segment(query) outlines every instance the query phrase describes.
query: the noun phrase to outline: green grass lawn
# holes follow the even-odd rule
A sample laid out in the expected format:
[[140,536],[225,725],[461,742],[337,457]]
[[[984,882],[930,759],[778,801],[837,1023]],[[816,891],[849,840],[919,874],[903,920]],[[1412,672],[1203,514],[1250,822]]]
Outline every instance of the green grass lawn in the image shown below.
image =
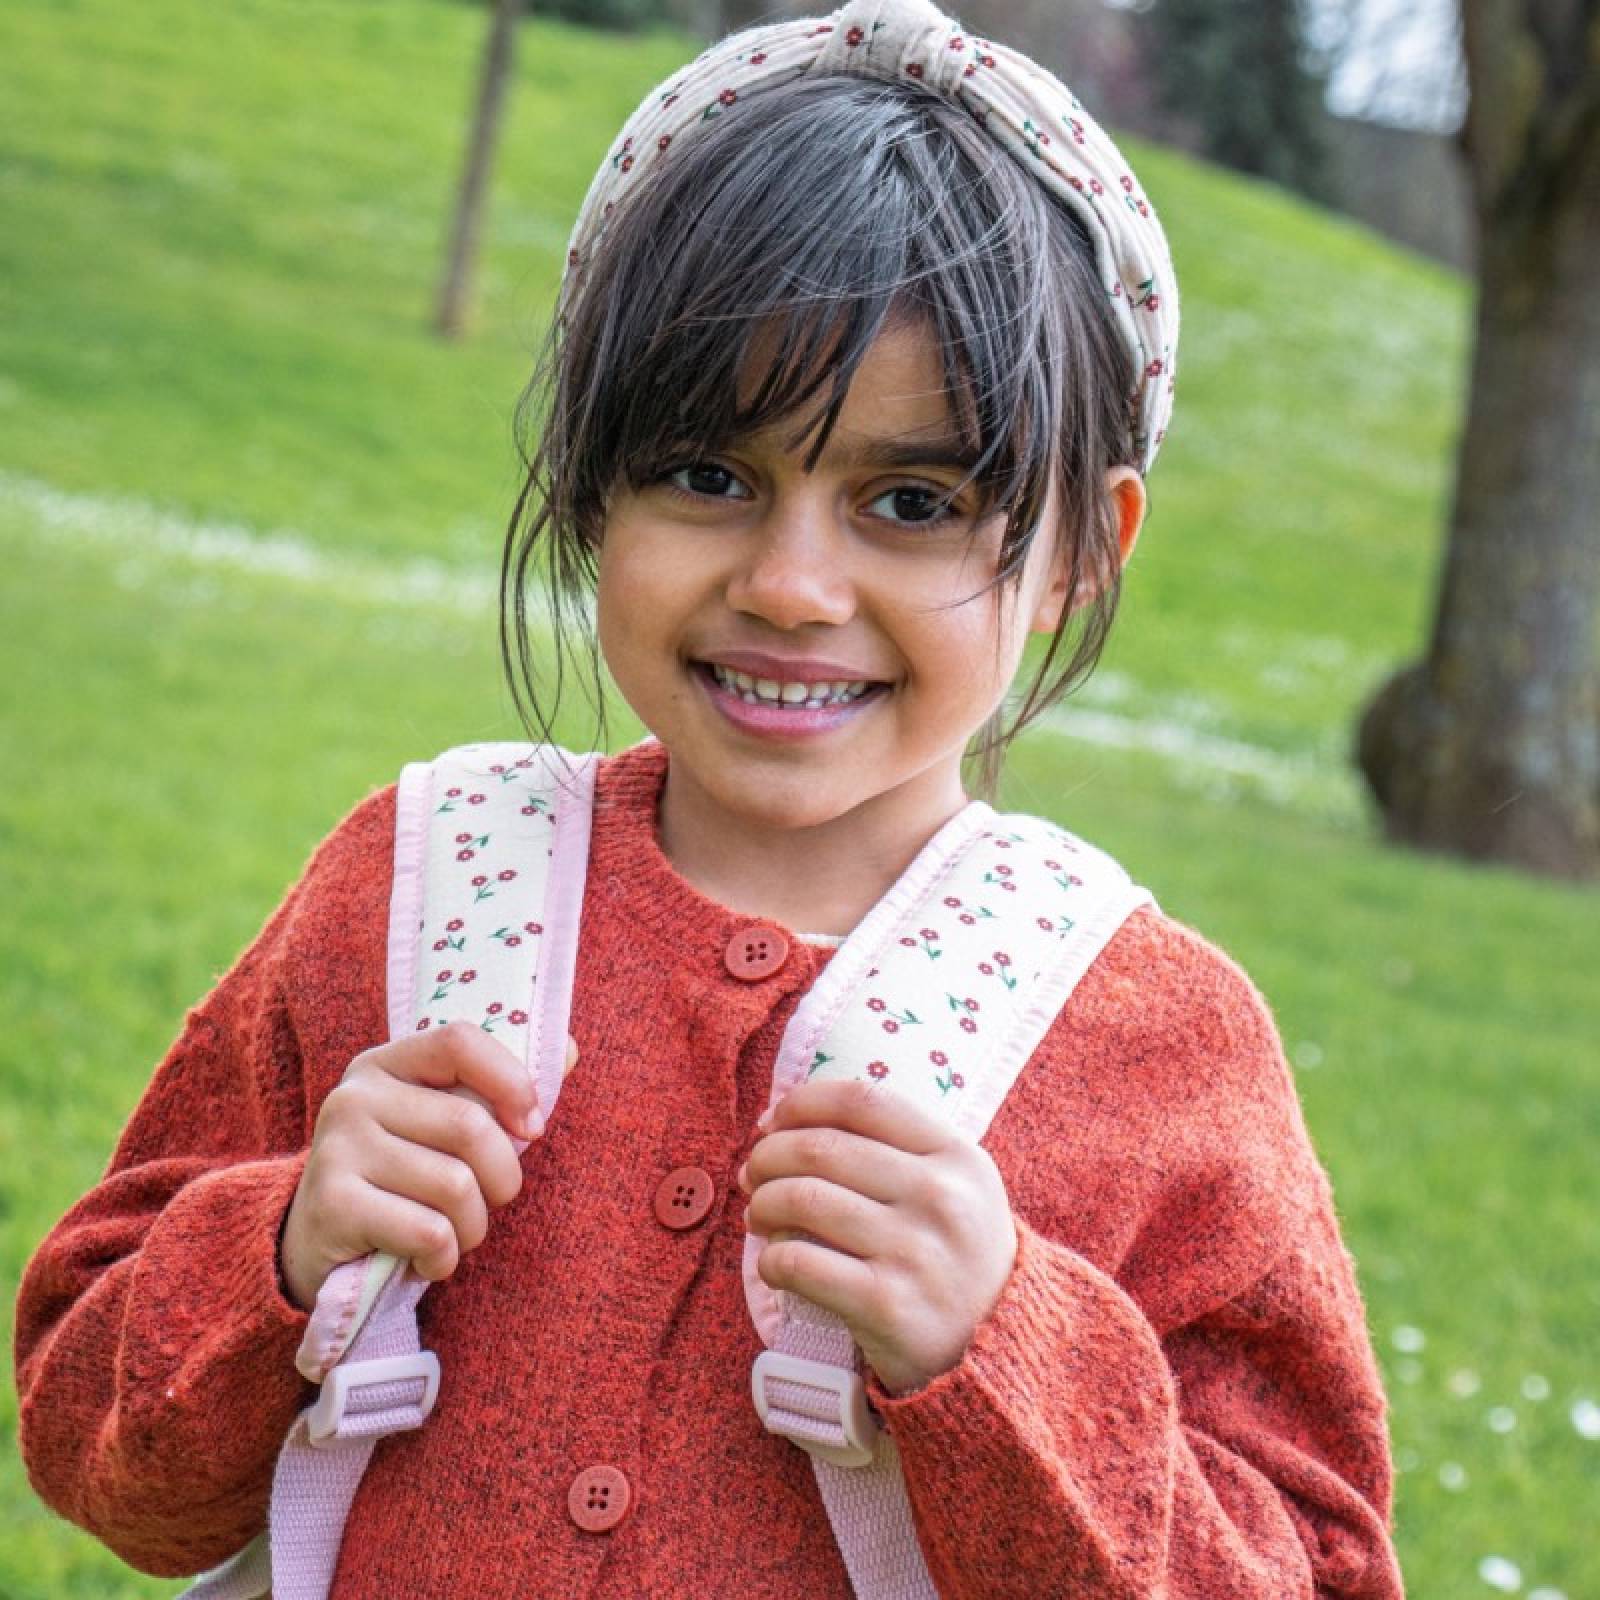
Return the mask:
[[[0,729],[0,1001],[16,1025],[0,1048],[0,1294],[7,1333],[17,1274],[42,1233],[101,1172],[115,1133],[189,1006],[256,930],[321,834],[404,761],[468,738],[516,736],[495,657],[492,578],[516,470],[509,420],[589,175],[625,114],[691,47],[673,35],[611,40],[541,21],[527,25],[497,188],[477,333],[455,348],[433,340],[427,322],[483,14],[442,0],[241,0],[229,6],[18,0],[0,25],[0,668],[8,689]],[[1377,843],[1345,756],[1355,708],[1422,633],[1448,485],[1470,305],[1456,278],[1273,190],[1129,144],[1172,237],[1186,312],[1178,404],[1114,644],[1097,679],[1016,752],[1005,800],[1058,818],[1119,855],[1172,912],[1221,942],[1249,968],[1275,1008],[1358,1266],[1392,1400],[1401,1560],[1421,1600],[1494,1593],[1478,1571],[1486,1556],[1516,1563],[1526,1594],[1600,1595],[1598,1439],[1600,1251],[1592,1218],[1600,936],[1595,895],[1389,851]],[[49,1514],[26,1489],[9,1384],[0,1397],[0,1594],[10,1599],[167,1594]]]

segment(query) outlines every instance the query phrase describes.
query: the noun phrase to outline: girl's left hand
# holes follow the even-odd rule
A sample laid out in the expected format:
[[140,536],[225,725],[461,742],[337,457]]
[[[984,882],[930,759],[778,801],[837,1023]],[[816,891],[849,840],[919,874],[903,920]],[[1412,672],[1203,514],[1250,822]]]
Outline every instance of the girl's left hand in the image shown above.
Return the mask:
[[777,1104],[737,1181],[751,1197],[745,1224],[769,1240],[758,1257],[758,1273],[770,1287],[798,1294],[842,1318],[886,1390],[905,1394],[956,1365],[1009,1278],[1018,1246],[1005,1184],[988,1153],[900,1096],[861,1080],[801,1084]]

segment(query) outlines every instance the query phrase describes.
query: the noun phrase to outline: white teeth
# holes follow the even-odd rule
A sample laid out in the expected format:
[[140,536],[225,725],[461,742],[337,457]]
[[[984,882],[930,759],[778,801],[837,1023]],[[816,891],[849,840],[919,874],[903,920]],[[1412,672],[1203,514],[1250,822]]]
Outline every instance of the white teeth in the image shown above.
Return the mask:
[[741,699],[752,704],[774,704],[815,709],[852,700],[865,693],[869,685],[867,680],[837,680],[808,684],[797,681],[780,681],[755,677],[718,664],[712,664],[712,673],[720,684],[738,694]]

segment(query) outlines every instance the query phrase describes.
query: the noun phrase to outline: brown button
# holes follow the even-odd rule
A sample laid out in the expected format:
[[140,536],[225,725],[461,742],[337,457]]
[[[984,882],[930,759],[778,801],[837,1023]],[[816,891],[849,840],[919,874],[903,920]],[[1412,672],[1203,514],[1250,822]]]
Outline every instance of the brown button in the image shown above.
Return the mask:
[[631,1490],[625,1475],[617,1468],[607,1465],[591,1466],[579,1473],[569,1488],[568,1504],[571,1517],[580,1528],[592,1532],[605,1532],[617,1525],[627,1513],[631,1502]]
[[666,1227],[677,1230],[687,1229],[701,1222],[710,1210],[715,1192],[713,1180],[707,1172],[697,1167],[682,1167],[669,1173],[657,1187],[653,1201],[656,1218]]
[[724,958],[728,971],[737,978],[752,982],[761,980],[775,972],[785,963],[790,945],[784,934],[771,925],[757,924],[736,933],[726,948]]

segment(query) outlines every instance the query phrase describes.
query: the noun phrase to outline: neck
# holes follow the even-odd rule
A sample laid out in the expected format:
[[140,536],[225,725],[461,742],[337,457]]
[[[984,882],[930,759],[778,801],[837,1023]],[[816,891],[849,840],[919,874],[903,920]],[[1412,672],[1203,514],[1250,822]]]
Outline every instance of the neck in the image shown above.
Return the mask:
[[783,827],[742,816],[732,816],[676,765],[669,765],[659,809],[659,844],[676,871],[704,895],[742,914],[772,919],[797,932],[846,936],[907,868],[929,839],[968,803],[957,774],[929,773],[838,817],[805,827]]

